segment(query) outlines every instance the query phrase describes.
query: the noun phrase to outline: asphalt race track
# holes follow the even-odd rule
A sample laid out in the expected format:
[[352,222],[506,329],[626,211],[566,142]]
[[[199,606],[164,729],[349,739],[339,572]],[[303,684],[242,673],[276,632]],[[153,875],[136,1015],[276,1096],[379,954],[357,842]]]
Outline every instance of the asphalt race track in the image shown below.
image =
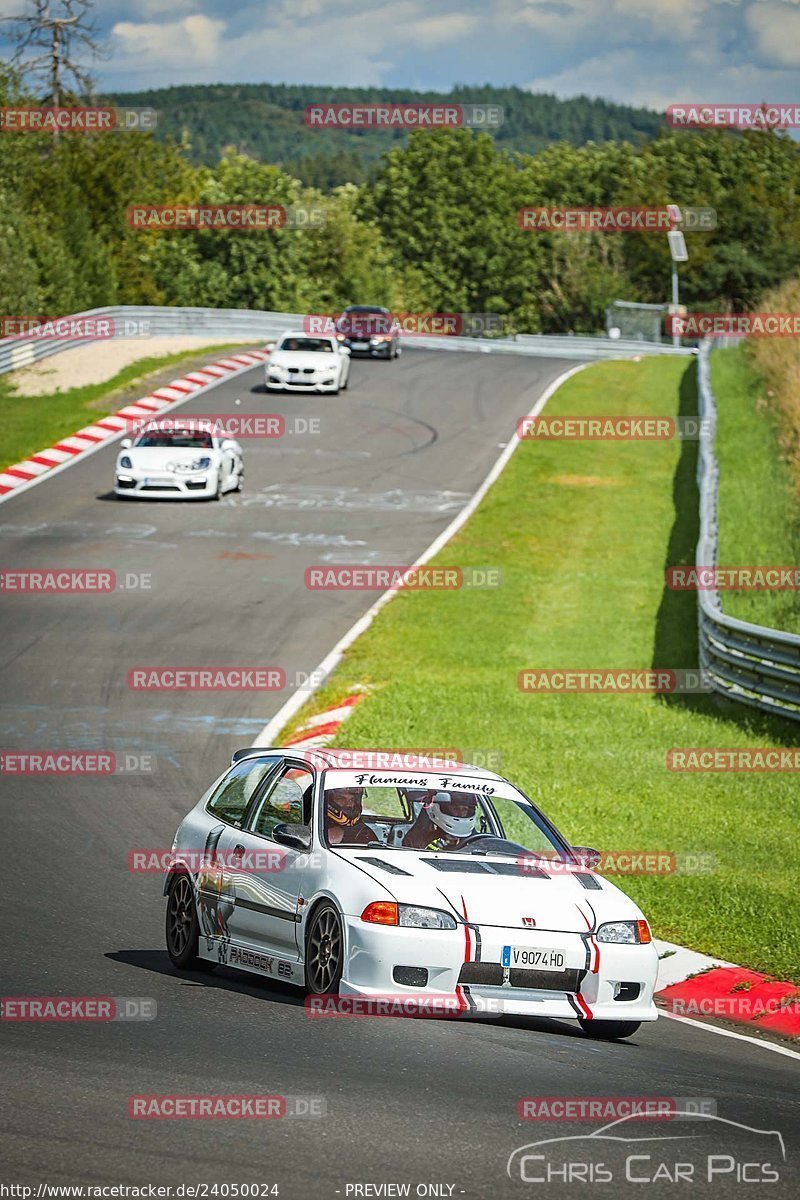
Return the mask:
[[[287,420],[319,418],[320,432],[245,442],[245,492],[216,503],[118,502],[110,493],[115,444],[0,505],[0,562],[7,568],[109,568],[131,586],[112,595],[4,595],[0,743],[3,749],[90,748],[113,751],[131,770],[112,776],[2,779],[3,994],[149,997],[157,1000],[156,1020],[107,1023],[2,1023],[1,1157],[3,1178],[34,1184],[275,1184],[286,1198],[392,1195],[385,1184],[410,1185],[410,1195],[489,1197],[539,1195],[545,1186],[505,1173],[510,1153],[528,1143],[598,1128],[519,1121],[516,1103],[528,1095],[658,1096],[711,1101],[729,1122],[692,1122],[679,1150],[662,1141],[639,1148],[635,1176],[647,1178],[700,1144],[729,1159],[708,1188],[658,1177],[649,1195],[754,1194],[742,1163],[762,1162],[762,1144],[737,1126],[782,1133],[787,1160],[767,1195],[797,1194],[800,1126],[797,1061],[762,1047],[663,1018],[623,1044],[594,1043],[567,1022],[308,1019],[299,993],[223,967],[211,975],[176,975],[164,951],[161,877],[128,872],[127,853],[135,847],[168,847],[179,820],[239,747],[248,743],[374,599],[374,592],[308,592],[302,572],[316,563],[411,563],[446,526],[486,476],[515,425],[549,383],[575,363],[537,358],[411,351],[395,363],[354,361],[349,390],[337,397],[265,396],[255,369],[183,405],[182,413],[281,412]],[[317,1099],[326,1115],[273,1121],[134,1121],[127,1116],[129,1095],[174,1093],[273,1094]],[[291,682],[284,692],[137,693],[126,686],[132,666],[280,666]],[[642,1186],[622,1176],[616,1184],[551,1177],[550,1194],[641,1194]],[[667,1136],[668,1127],[637,1124],[635,1136]]]

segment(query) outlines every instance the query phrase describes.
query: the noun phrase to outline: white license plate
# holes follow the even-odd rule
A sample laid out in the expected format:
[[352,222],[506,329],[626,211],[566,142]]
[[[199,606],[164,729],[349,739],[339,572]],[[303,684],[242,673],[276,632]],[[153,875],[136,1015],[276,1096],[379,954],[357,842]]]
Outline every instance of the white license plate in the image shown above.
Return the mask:
[[502,950],[502,966],[511,968],[540,970],[557,972],[565,969],[566,953],[565,949],[551,948],[546,949],[525,947],[504,946]]
[[353,341],[350,348],[358,350],[363,350],[368,348],[368,343],[361,341]]

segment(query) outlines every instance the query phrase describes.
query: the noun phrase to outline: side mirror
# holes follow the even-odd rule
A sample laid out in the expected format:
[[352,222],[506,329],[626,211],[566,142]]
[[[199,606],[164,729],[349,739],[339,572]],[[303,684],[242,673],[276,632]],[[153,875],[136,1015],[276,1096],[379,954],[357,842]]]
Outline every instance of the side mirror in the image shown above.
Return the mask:
[[273,840],[279,844],[292,848],[301,852],[307,852],[311,846],[311,831],[309,827],[301,825],[291,826],[282,822],[275,825],[271,835]]
[[120,449],[125,450],[131,448],[132,444],[132,438],[123,438],[120,444]]
[[343,344],[340,347],[341,353],[347,356],[351,356],[351,348]]
[[600,863],[602,858],[601,852],[591,847],[578,846],[571,848],[572,853],[579,863],[582,868],[589,870],[595,870]]
[[270,341],[265,344],[264,349],[269,352],[273,351],[275,348],[277,343],[274,341]]

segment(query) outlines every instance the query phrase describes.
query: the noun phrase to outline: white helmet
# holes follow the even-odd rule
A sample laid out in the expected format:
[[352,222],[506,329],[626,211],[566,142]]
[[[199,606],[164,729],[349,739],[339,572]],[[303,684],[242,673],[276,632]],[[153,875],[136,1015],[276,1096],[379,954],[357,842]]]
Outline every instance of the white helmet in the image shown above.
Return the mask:
[[477,802],[475,797],[439,791],[425,810],[432,823],[453,838],[465,838],[474,833],[477,808]]

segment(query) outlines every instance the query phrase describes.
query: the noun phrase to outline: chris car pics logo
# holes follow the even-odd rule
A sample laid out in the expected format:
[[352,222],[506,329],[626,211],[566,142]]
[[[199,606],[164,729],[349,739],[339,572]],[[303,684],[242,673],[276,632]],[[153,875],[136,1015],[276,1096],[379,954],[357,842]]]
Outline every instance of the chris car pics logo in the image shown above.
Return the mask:
[[707,1112],[705,1101],[686,1101],[682,1111],[670,1113],[663,1135],[658,1135],[651,1122],[643,1123],[636,1112],[606,1124],[590,1133],[542,1139],[518,1147],[507,1159],[507,1176],[524,1184],[641,1184],[652,1183],[688,1185],[687,1195],[695,1184],[727,1195],[731,1187],[776,1183],[785,1179],[786,1153],[783,1135],[777,1130],[761,1130]]

